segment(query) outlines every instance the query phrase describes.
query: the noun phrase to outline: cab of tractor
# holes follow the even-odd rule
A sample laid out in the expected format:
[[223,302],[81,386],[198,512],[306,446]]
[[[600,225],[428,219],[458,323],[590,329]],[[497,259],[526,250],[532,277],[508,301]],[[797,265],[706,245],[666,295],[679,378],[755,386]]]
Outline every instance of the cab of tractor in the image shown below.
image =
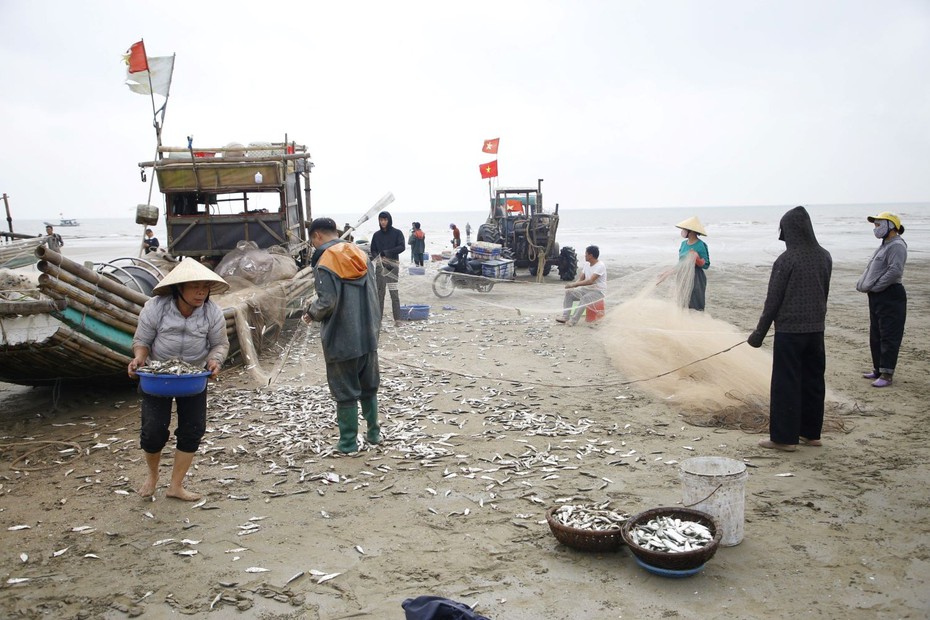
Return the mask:
[[500,188],[491,193],[490,212],[487,221],[478,228],[477,240],[502,245],[502,258],[512,259],[516,269],[526,268],[532,276],[538,276],[541,269],[543,276],[549,275],[552,267],[557,267],[561,281],[573,281],[577,274],[577,254],[572,247],[560,247],[556,240],[559,221],[558,203],[552,212],[544,208],[541,186],[543,179],[539,179],[536,188]]

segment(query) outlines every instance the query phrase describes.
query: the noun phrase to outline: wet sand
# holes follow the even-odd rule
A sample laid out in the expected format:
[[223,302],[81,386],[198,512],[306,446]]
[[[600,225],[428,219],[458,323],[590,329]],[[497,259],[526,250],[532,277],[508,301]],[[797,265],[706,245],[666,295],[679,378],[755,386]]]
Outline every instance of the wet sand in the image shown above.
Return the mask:
[[[432,296],[429,275],[403,277],[404,302],[431,304],[431,319],[384,329],[381,347],[384,445],[347,458],[328,454],[337,436],[316,332],[293,323],[261,361],[275,383],[258,392],[241,369],[227,370],[212,390],[208,432],[187,485],[208,499],[202,507],[164,497],[171,452],[167,452],[154,502],[134,495],[145,473],[137,439],[138,397],[132,389],[101,390],[0,387],[0,617],[106,618],[229,615],[270,618],[403,618],[403,599],[429,593],[467,602],[494,619],[783,617],[916,618],[930,614],[930,523],[927,413],[930,262],[911,260],[905,273],[910,312],[894,387],[878,391],[859,375],[869,368],[866,298],[853,290],[861,265],[835,265],[827,323],[828,386],[848,404],[841,412],[846,431],[825,434],[823,446],[786,454],[757,448],[758,434],[688,425],[678,404],[630,384],[612,368],[603,344],[607,323],[563,327],[553,320],[563,291],[560,282],[501,284],[485,295],[457,291],[445,301]],[[629,513],[682,501],[677,464],[690,456],[725,456],[747,462],[745,539],[736,547],[721,548],[699,575],[673,581],[644,572],[625,549],[612,553],[580,553],[556,542],[544,520],[545,509],[560,502],[609,502]],[[768,270],[734,266],[709,273],[707,311],[749,333],[761,310]],[[614,278],[634,271],[628,265],[609,265]],[[415,435],[425,451],[406,451]],[[546,426],[521,424],[532,417],[546,420]],[[277,423],[288,435],[271,434]]]

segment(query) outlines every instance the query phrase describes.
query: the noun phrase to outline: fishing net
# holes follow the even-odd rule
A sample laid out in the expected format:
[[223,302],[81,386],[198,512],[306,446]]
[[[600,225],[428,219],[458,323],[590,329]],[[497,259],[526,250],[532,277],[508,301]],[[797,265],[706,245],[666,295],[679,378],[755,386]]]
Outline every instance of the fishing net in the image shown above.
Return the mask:
[[[762,349],[754,349],[745,344],[747,333],[732,324],[713,318],[710,313],[687,310],[695,270],[692,262],[685,260],[670,270],[648,269],[640,272],[635,282],[625,279],[624,286],[635,290],[628,300],[608,313],[602,333],[607,352],[615,368],[639,388],[676,407],[686,422],[698,426],[728,428],[756,432],[768,429],[769,390],[772,364],[771,353]],[[843,430],[843,423],[837,416],[845,406],[828,393],[825,430]]]

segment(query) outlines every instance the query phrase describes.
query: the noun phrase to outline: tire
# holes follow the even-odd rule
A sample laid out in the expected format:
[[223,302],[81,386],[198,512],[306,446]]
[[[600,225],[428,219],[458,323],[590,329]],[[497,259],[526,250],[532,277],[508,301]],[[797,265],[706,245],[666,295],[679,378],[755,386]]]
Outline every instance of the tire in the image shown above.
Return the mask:
[[500,244],[500,234],[496,226],[487,223],[479,225],[476,240],[482,242],[487,242]]
[[452,274],[448,272],[440,272],[435,277],[432,284],[432,290],[437,297],[444,298],[449,297],[454,292],[455,286]]
[[546,263],[543,270],[543,274],[544,276],[548,276],[550,274],[552,265],[548,263]]
[[530,275],[534,277],[537,275],[538,271],[538,263],[534,261],[529,265],[528,269]]
[[559,276],[561,281],[572,281],[576,279],[578,270],[578,262],[577,255],[574,249],[570,247],[565,247],[561,249],[559,257]]
[[484,293],[488,292],[492,290],[494,286],[494,281],[490,280],[482,279],[483,280],[476,284],[476,289],[480,292]]

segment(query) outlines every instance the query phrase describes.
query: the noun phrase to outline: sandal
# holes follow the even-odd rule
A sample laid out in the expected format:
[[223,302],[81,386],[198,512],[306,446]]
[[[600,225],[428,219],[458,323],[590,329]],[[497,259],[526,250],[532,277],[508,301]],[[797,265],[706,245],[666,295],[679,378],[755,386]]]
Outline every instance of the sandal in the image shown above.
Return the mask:
[[805,437],[799,437],[800,443],[810,446],[815,447],[820,447],[824,445],[820,439],[809,439]]
[[874,380],[879,378],[880,376],[875,370],[872,371],[868,373],[865,373],[861,376],[865,379]]
[[892,379],[890,378],[880,377],[870,385],[873,387],[880,388],[888,387],[892,385]]

